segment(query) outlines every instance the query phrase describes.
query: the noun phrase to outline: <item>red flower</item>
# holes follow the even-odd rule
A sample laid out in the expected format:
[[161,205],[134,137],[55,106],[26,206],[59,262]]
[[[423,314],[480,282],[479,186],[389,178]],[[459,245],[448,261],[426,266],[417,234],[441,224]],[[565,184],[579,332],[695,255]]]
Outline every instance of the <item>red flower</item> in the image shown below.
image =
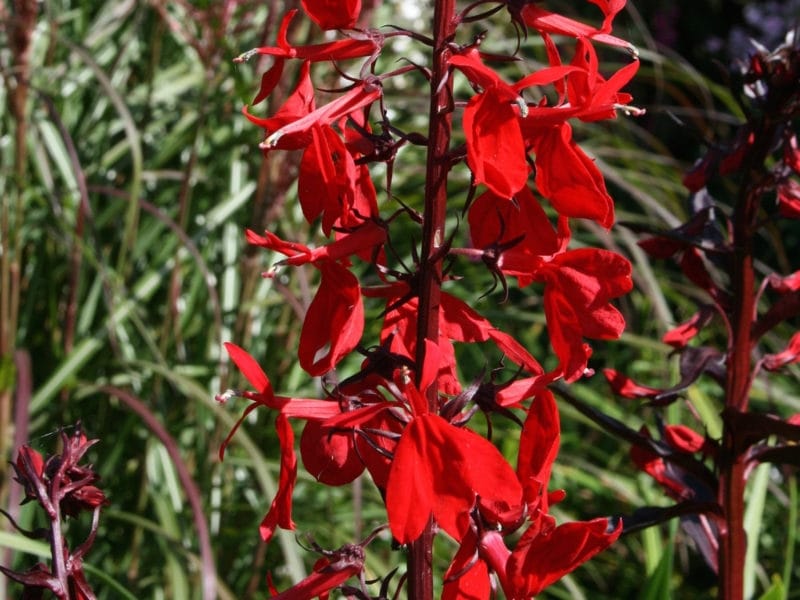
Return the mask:
[[277,148],[288,149],[307,146],[311,141],[311,131],[314,126],[331,124],[369,105],[382,96],[382,89],[377,79],[372,79],[368,81],[362,81],[349,91],[327,104],[291,121],[268,135],[260,147],[265,150]]
[[598,518],[587,522],[572,522],[538,531],[533,527],[526,530],[509,557],[506,567],[507,586],[506,593],[508,598],[527,598],[537,595],[546,587],[557,581],[594,556],[611,545],[623,531],[621,520],[615,529],[609,531],[609,521],[605,518]]
[[[251,50],[236,58],[233,62],[244,62],[256,54],[276,56],[276,66],[286,59],[299,59],[314,62],[340,60],[368,56],[380,50],[381,38],[374,36],[353,37],[337,41],[305,46],[292,46],[289,42],[287,36],[290,23],[298,9],[292,9],[286,13],[279,28],[275,47],[262,47]],[[332,4],[332,2],[323,2],[311,0],[310,4]],[[347,0],[348,4],[360,4],[360,0]],[[271,79],[279,78],[279,73],[271,75]],[[340,8],[343,2],[335,2]],[[264,83],[262,79],[262,94],[264,90]],[[302,2],[305,8],[308,0]],[[340,10],[340,16],[345,14]]]
[[[291,124],[314,110],[315,106],[313,85],[310,78],[310,62],[306,61],[301,65],[297,86],[278,110],[273,117],[267,118],[258,117],[250,113],[246,104],[242,109],[243,114],[253,123],[265,129],[267,135],[278,130],[285,125]],[[254,105],[267,97],[277,83],[283,63],[279,62],[262,78],[262,88],[254,101]],[[296,136],[283,138],[280,149],[294,150],[306,147],[310,141],[310,137],[300,137]],[[277,76],[273,78],[269,74],[274,74],[277,69]]]
[[536,184],[540,193],[549,200],[558,213],[567,217],[593,219],[608,230],[614,222],[614,203],[607,191],[603,176],[594,163],[572,139],[572,128],[567,122],[559,125],[542,129],[532,140],[536,158]]
[[298,354],[301,366],[311,375],[318,376],[328,372],[359,344],[364,324],[364,311],[358,279],[338,262],[362,250],[377,247],[385,238],[385,229],[368,220],[361,226],[332,243],[313,249],[302,244],[287,242],[267,231],[263,237],[249,230],[246,235],[250,243],[277,251],[287,256],[284,264],[299,265],[311,262],[322,274],[320,285],[304,319]]
[[601,518],[586,522],[573,522],[556,527],[554,519],[546,513],[550,503],[563,499],[563,492],[548,493],[547,488],[553,463],[558,451],[560,425],[556,403],[550,391],[543,391],[536,396],[529,410],[520,440],[517,475],[521,484],[530,524],[512,551],[506,547],[504,537],[513,533],[526,513],[507,511],[503,514],[495,512],[484,502],[479,503],[480,519],[472,523],[461,541],[461,545],[445,577],[444,598],[490,598],[490,573],[496,574],[508,599],[522,599],[532,597],[613,543],[622,531],[621,523],[612,531],[608,531],[608,519]]
[[591,350],[583,343],[582,338],[617,339],[625,328],[624,317],[610,304],[610,300],[632,290],[631,265],[625,258],[610,251],[586,248],[566,252],[557,256],[533,273],[536,280],[545,282],[544,305],[551,343],[558,357],[567,382],[575,381],[584,373]]
[[473,48],[463,54],[452,56],[451,65],[461,70],[473,84],[484,90],[470,99],[463,113],[463,127],[467,144],[467,162],[474,176],[476,184],[485,184],[493,193],[503,198],[509,198],[524,186],[530,169],[526,160],[526,151],[519,124],[518,111],[513,108],[515,102],[525,103],[518,92],[482,63],[477,50]]
[[604,21],[599,29],[546,10],[532,3],[526,3],[521,12],[522,20],[526,25],[535,29],[544,35],[549,34],[564,35],[576,38],[589,38],[611,45],[625,48],[634,53],[635,49],[630,43],[609,34],[612,20],[625,4],[625,0],[589,0],[602,9],[604,16]]
[[484,183],[493,193],[503,198],[510,198],[525,185],[530,169],[527,163],[524,143],[519,125],[517,113],[507,99],[494,88],[472,97],[464,110],[463,126],[467,142],[467,162],[474,176],[476,184]]
[[499,502],[509,506],[519,506],[522,499],[522,489],[513,471],[497,448],[484,438],[469,430],[455,427],[434,413],[415,417],[406,428],[396,448],[387,486],[386,507],[393,536],[401,543],[408,543],[419,537],[430,517],[434,518],[441,528],[456,539],[461,539],[467,531],[470,512],[480,496],[481,503]]
[[[296,480],[297,462],[294,447],[294,435],[288,417],[297,417],[322,420],[339,413],[339,406],[336,402],[281,397],[274,394],[269,379],[252,356],[243,349],[233,343],[224,343],[231,359],[257,392],[244,392],[236,394],[254,401],[244,412],[224,441],[220,449],[220,460],[224,456],[224,452],[233,435],[250,412],[260,405],[279,410],[275,424],[278,435],[281,455],[278,491],[259,528],[262,537],[266,542],[271,538],[277,525],[285,529],[294,529],[295,525],[292,519],[292,494]],[[225,400],[233,392],[218,396],[218,400]]]
[[348,29],[354,27],[361,10],[361,0],[302,0],[302,6],[308,16],[324,30],[341,29]]
[[[617,109],[630,103],[632,99],[631,95],[620,91],[633,78],[639,67],[639,61],[635,60],[622,67],[607,80],[599,73],[599,63],[595,49],[587,40],[580,38],[577,42],[575,55],[570,64],[574,69],[567,78],[567,92],[570,106],[578,109],[574,115],[584,121],[615,118]],[[641,112],[635,109],[631,112]]]

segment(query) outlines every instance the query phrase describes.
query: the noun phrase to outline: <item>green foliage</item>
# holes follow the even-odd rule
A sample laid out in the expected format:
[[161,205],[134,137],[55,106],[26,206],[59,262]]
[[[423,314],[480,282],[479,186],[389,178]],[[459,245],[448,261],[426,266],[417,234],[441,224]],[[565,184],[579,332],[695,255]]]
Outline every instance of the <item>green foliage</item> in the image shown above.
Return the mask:
[[[14,64],[8,29],[0,29],[0,193],[5,221],[3,251],[20,269],[15,289],[20,313],[10,346],[31,355],[33,389],[29,422],[18,416],[16,426],[36,448],[47,450],[58,427],[80,420],[88,435],[102,440],[89,452],[112,504],[103,513],[98,539],[86,558],[88,576],[100,598],[199,598],[204,567],[193,514],[167,449],[141,417],[101,386],[124,388],[139,398],[165,427],[202,494],[203,517],[209,523],[219,598],[267,598],[266,572],[280,585],[300,579],[316,558],[283,531],[267,549],[258,543],[258,525],[276,490],[278,444],[267,411],[255,411],[235,437],[224,464],[216,455],[243,406],[217,406],[214,394],[243,382],[232,380],[222,363],[221,342],[240,341],[266,366],[277,390],[313,396],[321,391],[292,360],[302,313],[310,302],[311,270],[284,271],[272,283],[259,277],[275,257],[244,248],[243,228],[270,229],[290,239],[314,238],[290,200],[297,157],[261,157],[257,132],[238,113],[253,96],[264,62],[237,67],[229,59],[267,39],[271,42],[283,3],[243,2],[226,18],[218,8],[229,3],[76,3],[45,0],[32,37],[30,80],[23,139],[27,157],[20,170],[14,160],[22,151],[12,136],[22,125],[7,107]],[[627,224],[672,228],[686,218],[686,194],[679,181],[689,155],[675,156],[656,131],[668,128],[667,111],[684,121],[687,139],[696,123],[729,128],[736,106],[729,94],[684,63],[642,47],[643,66],[636,84],[651,116],[576,129],[606,175],[623,224],[608,234],[588,224],[575,224],[577,240],[598,241],[627,255],[634,264],[636,290],[621,303],[630,327],[620,343],[596,343],[592,365],[613,367],[654,386],[675,382],[676,368],[660,335],[695,311],[697,297],[670,265],[650,263]],[[675,525],[631,535],[543,595],[554,598],[684,598],[708,596],[712,577]],[[569,492],[558,516],[565,519],[629,513],[639,506],[666,502],[632,467],[625,447],[565,405],[562,448],[552,481]],[[331,548],[365,535],[383,520],[377,491],[365,482],[330,490],[301,479],[294,494],[298,533],[314,530],[318,544]],[[749,522],[761,541],[747,563],[753,591],[765,599],[787,597],[798,568],[791,561],[797,526],[786,528],[785,513],[797,522],[796,479],[791,477],[791,493],[756,506]],[[459,264],[459,273],[486,283],[469,300],[494,322],[513,333],[538,357],[548,354],[538,289],[525,290],[500,305],[500,290],[478,299],[491,286],[478,265]],[[647,409],[615,400],[598,376],[574,386],[580,399],[635,428],[648,421]],[[784,415],[800,410],[795,377],[784,377],[757,388],[758,403]],[[400,154],[392,191],[414,206],[423,176],[410,149]],[[33,564],[48,552],[16,534],[0,532],[0,545],[11,550],[15,569]],[[388,539],[367,565],[371,574],[384,576],[395,562]],[[711,433],[718,410],[711,388],[698,387],[690,392],[709,407],[701,417]],[[765,470],[753,487],[753,497],[784,485],[787,473]],[[497,358],[470,351],[460,356],[468,373],[496,364]],[[790,256],[798,234],[776,232],[771,247],[778,257]],[[19,378],[8,355],[0,357],[0,391]],[[517,434],[512,423],[495,423],[495,442]],[[75,522],[67,533],[79,543],[88,523]],[[412,130],[418,108],[410,105],[405,118]],[[375,22],[391,22],[388,2]],[[33,527],[31,511],[22,510],[20,523]],[[673,415],[692,422],[687,410],[676,406]],[[8,470],[2,496],[6,507],[10,489]],[[454,548],[436,547],[442,562]],[[10,439],[11,427],[6,422],[0,436]],[[467,190],[467,177],[452,188]],[[411,247],[397,250],[407,260]]]

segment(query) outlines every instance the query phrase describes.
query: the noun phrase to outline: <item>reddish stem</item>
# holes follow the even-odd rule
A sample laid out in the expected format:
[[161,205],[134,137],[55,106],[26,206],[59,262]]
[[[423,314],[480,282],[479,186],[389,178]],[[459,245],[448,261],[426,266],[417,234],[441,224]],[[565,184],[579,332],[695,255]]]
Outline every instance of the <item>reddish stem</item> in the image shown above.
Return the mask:
[[[423,233],[419,283],[419,307],[416,354],[417,378],[421,375],[425,357],[425,339],[438,345],[439,335],[439,310],[442,275],[442,257],[441,248],[445,240],[445,229],[447,190],[447,178],[449,171],[448,153],[451,133],[452,84],[448,70],[450,51],[449,44],[453,38],[455,30],[455,0],[436,0],[433,19],[433,54],[430,83],[431,87]],[[422,600],[433,599],[432,545],[434,535],[433,528],[434,524],[431,518],[420,537],[410,545],[408,561],[409,581],[409,597]],[[438,411],[438,390],[435,384],[430,386],[426,392],[430,412]]]
[[[776,123],[766,120],[754,124],[755,139],[745,159],[743,185],[733,214],[733,251],[731,274],[732,308],[730,345],[728,349],[725,396],[727,410],[744,412],[748,410],[752,376],[753,321],[756,314],[756,289],[753,262],[753,242],[762,192],[762,183],[765,176],[764,163],[769,154],[776,131]],[[720,460],[720,474],[718,500],[723,509],[725,524],[720,533],[719,556],[719,598],[726,600],[742,600],[744,592],[744,565],[747,541],[744,529],[745,448],[736,431],[726,421]]]

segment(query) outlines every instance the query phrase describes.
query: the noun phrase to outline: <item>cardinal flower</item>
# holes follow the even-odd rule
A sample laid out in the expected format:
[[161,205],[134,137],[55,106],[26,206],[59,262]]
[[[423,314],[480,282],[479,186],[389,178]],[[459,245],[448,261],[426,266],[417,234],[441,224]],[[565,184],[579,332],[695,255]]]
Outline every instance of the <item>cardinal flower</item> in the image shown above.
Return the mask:
[[526,87],[551,83],[565,76],[572,69],[559,67],[543,69],[525,78],[513,85],[507,83],[482,62],[478,51],[473,48],[451,58],[450,64],[464,73],[471,83],[481,91],[469,100],[463,114],[463,124],[467,145],[467,162],[477,183],[485,184],[493,193],[502,198],[509,198],[525,186],[530,169],[526,157],[527,152],[520,125],[520,117],[527,114],[529,108],[519,93]]
[[[358,155],[354,155],[339,133],[330,125],[313,125],[310,131],[312,139],[303,152],[298,177],[298,197],[304,215],[309,223],[321,216],[322,231],[328,237],[335,228],[338,237],[346,237],[346,230],[356,228],[366,219],[378,216],[376,192],[366,164],[357,164]],[[368,253],[361,256],[368,262],[372,257]]]
[[[271,47],[261,47],[253,49],[236,58],[234,62],[243,62],[256,55],[267,55],[275,57],[277,66],[279,62],[282,68],[284,59],[299,59],[314,62],[340,60],[368,56],[380,50],[381,40],[380,36],[355,36],[336,41],[304,46],[293,46],[288,40],[288,29],[292,20],[297,13],[297,9],[291,9],[283,18],[277,36],[277,46]],[[342,2],[323,2],[311,0],[307,0],[303,2],[304,9],[308,4],[313,9],[309,12],[323,13],[313,5],[335,4],[341,8]],[[348,0],[347,4],[360,4],[360,0]],[[340,10],[338,16],[348,18],[346,14]],[[281,74],[277,72],[277,78]]]
[[[243,114],[253,123],[265,129],[267,135],[304,117],[315,109],[314,91],[310,76],[310,62],[306,61],[301,66],[296,87],[276,113],[271,118],[264,118],[251,114],[245,104],[242,110]],[[269,79],[270,71],[262,78],[262,86],[261,90],[254,100],[254,104],[258,103],[269,95],[279,79],[280,71],[274,79]],[[283,140],[281,149],[293,150],[304,148],[310,141],[310,137],[288,137]],[[279,66],[276,62],[275,69]]]
[[360,82],[350,90],[324,106],[316,109],[268,134],[265,140],[261,145],[262,149],[286,148],[287,143],[291,146],[298,144],[307,145],[311,140],[311,132],[313,127],[317,125],[328,125],[346,117],[351,113],[370,105],[381,97],[382,91],[380,82],[375,78]]
[[573,140],[571,127],[567,122],[563,124],[543,129],[532,140],[533,146],[536,156],[536,184],[539,192],[548,199],[559,214],[567,217],[592,219],[607,229],[614,223],[614,203],[607,191],[602,173],[593,162]]
[[[611,45],[625,48],[634,53],[636,49],[628,42],[610,34],[612,21],[618,12],[624,7],[626,0],[589,0],[602,9],[604,20],[601,27],[597,28],[546,10],[531,2],[525,2],[521,10],[515,8],[511,10],[518,13],[517,18],[522,20],[524,24],[538,31],[544,35],[550,34],[570,36],[576,38],[587,38]],[[514,3],[509,3],[511,9]]]
[[385,239],[385,230],[372,221],[367,221],[360,227],[330,244],[312,249],[302,244],[287,242],[268,232],[262,237],[248,229],[247,238],[250,243],[277,251],[287,256],[284,264],[297,265],[311,263],[322,273],[320,285],[306,315],[301,333],[298,354],[301,366],[313,376],[322,375],[331,370],[343,357],[354,349],[360,340],[364,324],[364,311],[358,279],[341,262],[361,250],[376,247]]
[[365,554],[364,548],[362,544],[347,544],[334,551],[323,551],[324,556],[316,562],[311,574],[290,588],[280,593],[273,592],[272,600],[309,600],[316,597],[327,598],[330,591],[341,585],[350,578],[362,572],[364,566]]
[[456,427],[437,415],[429,414],[415,417],[405,429],[397,446],[387,486],[387,512],[392,533],[400,543],[409,543],[419,537],[430,517],[434,518],[441,528],[456,539],[461,539],[467,531],[470,511],[474,508],[479,498],[484,503],[494,502],[521,507],[522,489],[511,467],[496,447],[484,438],[467,429]]
[[571,522],[556,526],[555,520],[547,512],[549,504],[564,498],[563,492],[547,492],[550,475],[558,450],[560,425],[555,400],[549,391],[542,391],[534,398],[524,425],[520,441],[517,477],[522,487],[526,513],[529,525],[511,551],[504,540],[522,524],[509,519],[509,511],[493,512],[491,505],[481,502],[457,553],[446,574],[443,597],[449,600],[459,598],[487,599],[491,597],[490,574],[498,578],[507,598],[524,599],[532,597],[606,548],[617,539],[622,530],[621,523],[610,531],[608,518],[600,518],[584,522]]
[[297,475],[297,461],[294,448],[294,433],[289,421],[290,417],[321,420],[339,413],[339,405],[335,402],[319,400],[290,398],[275,395],[270,381],[255,359],[245,350],[231,342],[224,344],[231,359],[256,391],[235,392],[230,391],[217,397],[218,401],[224,401],[233,396],[240,396],[254,401],[245,410],[224,441],[220,449],[220,459],[222,459],[227,446],[238,428],[250,412],[259,406],[278,410],[275,425],[278,436],[281,456],[278,491],[259,528],[262,537],[266,542],[273,536],[276,527],[293,530],[295,525],[292,519],[292,495]]
[[585,369],[590,353],[588,346],[583,343],[583,338],[608,339],[617,339],[624,329],[625,321],[619,311],[611,305],[610,300],[632,290],[631,265],[625,258],[610,251],[587,248],[568,251],[557,256],[543,265],[534,275],[535,279],[545,283],[544,306],[551,343],[559,359],[566,381],[570,382],[579,378]]

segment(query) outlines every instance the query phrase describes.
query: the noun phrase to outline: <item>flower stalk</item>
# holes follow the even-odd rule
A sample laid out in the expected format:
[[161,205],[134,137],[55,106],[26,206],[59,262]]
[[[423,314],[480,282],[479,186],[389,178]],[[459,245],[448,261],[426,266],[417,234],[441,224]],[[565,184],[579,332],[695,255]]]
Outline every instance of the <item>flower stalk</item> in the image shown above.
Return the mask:
[[[673,403],[696,381],[706,375],[720,386],[721,437],[715,440],[684,425],[659,425],[662,440],[653,440],[648,432],[630,435],[604,417],[596,419],[634,443],[630,454],[639,467],[652,476],[679,505],[651,512],[648,518],[653,525],[680,507],[684,527],[717,577],[720,600],[743,600],[745,593],[745,557],[748,545],[759,541],[747,539],[744,524],[747,474],[762,462],[797,465],[800,414],[782,418],[751,406],[751,390],[756,379],[800,360],[800,335],[793,335],[783,350],[769,354],[759,347],[765,333],[800,314],[800,271],[783,275],[773,272],[761,278],[754,266],[758,258],[756,238],[767,223],[778,230],[790,220],[800,218],[796,179],[800,172],[796,125],[800,98],[800,44],[790,38],[775,51],[758,50],[730,76],[745,118],[728,144],[714,143],[683,180],[688,189],[704,200],[689,221],[666,235],[657,235],[639,242],[648,253],[659,258],[676,257],[685,277],[704,292],[709,301],[694,316],[665,334],[663,340],[681,354],[681,382],[665,390],[639,385],[610,370],[606,374],[614,390],[623,397],[646,399],[660,407]],[[720,349],[702,338],[717,315],[725,327],[728,343]],[[727,179],[739,190],[728,206],[711,195],[720,189],[716,182]],[[628,525],[639,529],[643,524],[630,519]],[[691,529],[690,518],[705,527]]]
[[[423,220],[423,230],[419,285],[419,318],[417,328],[417,339],[438,343],[439,331],[439,316],[443,261],[447,253],[443,251],[446,237],[445,224],[447,205],[447,180],[450,167],[449,153],[452,122],[453,85],[449,65],[450,51],[449,44],[453,41],[455,30],[455,0],[441,0],[434,3],[433,36],[428,139]],[[432,554],[434,521],[430,518],[419,538],[409,546],[408,565],[410,598],[433,598],[433,559]],[[439,395],[438,386],[434,383],[425,391],[429,412],[438,412]],[[422,374],[427,344],[418,342],[416,354],[417,385]]]
[[[11,579],[24,585],[23,597],[40,597],[44,590],[49,590],[58,600],[93,600],[95,596],[83,572],[83,558],[94,542],[99,522],[100,509],[107,503],[106,495],[94,484],[100,479],[91,466],[78,464],[85,453],[98,440],[87,440],[78,425],[73,436],[61,431],[62,452],[44,459],[37,451],[26,445],[20,448],[17,460],[12,465],[16,474],[16,481],[24,487],[25,495],[23,502],[35,501],[44,511],[49,521],[49,528],[31,531],[22,530],[9,514],[2,511],[17,531],[33,539],[46,539],[51,549],[51,568],[41,562],[24,572],[14,571],[7,567],[0,566],[0,571]],[[85,540],[71,551],[64,536],[63,523],[67,517],[75,517],[84,512],[92,512],[92,521],[90,531]]]
[[[279,489],[259,530],[268,541],[277,528],[295,529],[291,506],[298,466],[292,421],[305,420],[299,449],[305,469],[323,485],[342,485],[367,475],[384,499],[389,530],[396,544],[407,548],[407,572],[395,593],[423,600],[434,598],[432,544],[435,535],[448,535],[460,547],[445,577],[443,597],[484,596],[499,583],[508,597],[530,598],[612,543],[622,531],[603,518],[558,525],[548,509],[564,495],[547,489],[561,434],[556,404],[546,385],[557,380],[575,381],[587,372],[591,350],[584,338],[615,339],[621,334],[625,321],[610,301],[631,289],[630,264],[624,257],[596,248],[569,249],[571,218],[591,218],[607,228],[613,224],[614,207],[599,170],[573,139],[569,119],[594,120],[611,118],[632,99],[621,90],[639,66],[632,61],[607,80],[600,72],[592,40],[628,47],[608,32],[621,3],[603,5],[604,23],[597,28],[516,2],[483,10],[481,2],[471,4],[456,16],[456,0],[435,1],[430,34],[394,27],[387,31],[352,29],[359,20],[360,2],[330,3],[304,0],[305,14],[324,30],[344,29],[342,38],[300,47],[288,40],[293,10],[284,17],[275,45],[242,53],[237,63],[259,54],[273,57],[253,104],[259,104],[275,90],[288,60],[302,60],[295,89],[273,115],[264,118],[246,106],[244,116],[264,130],[261,151],[301,150],[297,195],[304,217],[332,240],[316,247],[283,239],[277,233],[246,231],[247,242],[285,256],[264,275],[273,278],[281,269],[309,265],[319,272],[319,286],[305,316],[296,355],[304,371],[327,382],[323,399],[280,396],[254,357],[238,345],[226,343],[228,355],[249,382],[251,390],[228,390],[217,397],[222,403],[240,397],[251,403],[223,445],[222,453],[242,420],[258,406],[277,412],[275,424],[280,446]],[[511,277],[521,288],[540,284],[557,365],[548,373],[523,345],[442,286],[458,259],[477,256],[506,293]],[[458,40],[461,24],[493,18],[503,9],[523,39],[529,27],[544,38],[550,65],[510,84],[486,62],[498,56],[479,51],[481,39]],[[403,129],[406,124],[393,122],[389,102],[402,102],[408,86],[393,83],[421,72],[427,79],[428,109],[427,136]],[[361,559],[325,566],[283,593],[353,589],[343,578],[359,576],[359,597],[372,597]],[[423,198],[395,196],[390,187],[395,164],[409,159],[398,152],[406,143],[425,147],[425,181]],[[383,46],[400,37],[424,47],[429,63],[376,73]],[[516,471],[491,440],[493,413],[509,418],[522,430]],[[334,61],[346,84],[326,103],[319,106],[312,79],[311,63]],[[472,383],[462,384],[457,344],[490,344],[491,373],[465,374]],[[466,199],[448,195],[450,169],[461,162],[472,172]],[[391,215],[384,217],[368,165],[384,162]],[[367,302],[383,304],[378,343],[363,342]],[[421,241],[408,258],[398,255],[396,238],[409,232]],[[566,66],[550,34],[567,36],[572,64]],[[360,369],[339,375],[343,358],[355,351],[362,355]],[[551,88],[553,103],[525,98],[530,87]],[[465,99],[455,98],[453,79],[464,77],[474,91]],[[470,420],[480,412],[490,421],[486,438]],[[451,148],[455,121],[464,135],[457,152]],[[556,225],[541,206],[546,201],[558,216]],[[382,579],[380,598],[391,583],[391,573]],[[448,217],[467,216],[447,231]],[[343,548],[322,555],[338,557]]]

